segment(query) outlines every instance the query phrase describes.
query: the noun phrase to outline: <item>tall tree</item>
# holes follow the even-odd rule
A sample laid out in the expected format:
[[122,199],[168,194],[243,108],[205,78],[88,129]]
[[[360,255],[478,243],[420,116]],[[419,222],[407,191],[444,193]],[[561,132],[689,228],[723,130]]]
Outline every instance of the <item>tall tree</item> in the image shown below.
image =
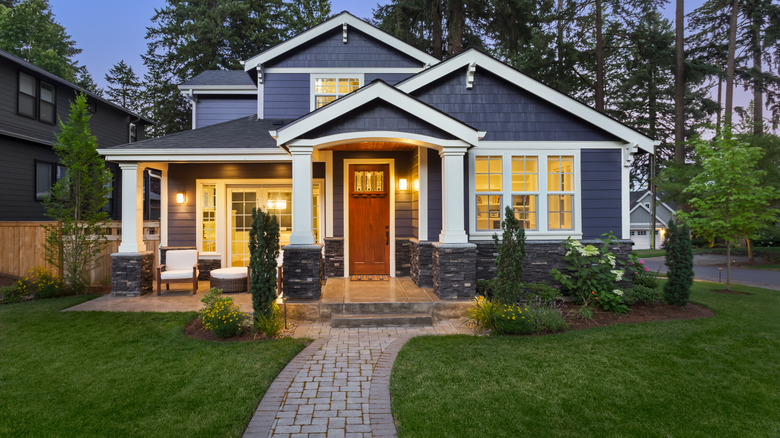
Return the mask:
[[5,4],[0,4],[0,48],[24,59],[47,71],[71,82],[77,82],[78,65],[73,58],[81,52],[63,26],[56,22],[50,6],[47,0],[23,0],[9,7]]
[[729,24],[727,60],[726,75],[725,119],[725,123],[728,127],[732,125],[733,100],[734,88],[734,82],[736,67],[736,40],[739,11],[739,0],[733,0],[731,3],[731,8]]
[[139,111],[139,106],[141,83],[138,77],[130,66],[123,61],[125,60],[121,60],[116,64],[105,74],[105,79],[108,84],[106,94],[109,99],[122,106],[132,111]]
[[685,149],[684,145],[685,139],[685,50],[685,42],[684,33],[685,29],[684,16],[684,0],[676,0],[675,29],[675,101],[674,158],[676,162],[681,163],[685,162]]
[[103,90],[94,82],[93,78],[86,68],[85,66],[80,66],[78,69],[76,84],[84,90],[91,92],[99,96],[103,96]]

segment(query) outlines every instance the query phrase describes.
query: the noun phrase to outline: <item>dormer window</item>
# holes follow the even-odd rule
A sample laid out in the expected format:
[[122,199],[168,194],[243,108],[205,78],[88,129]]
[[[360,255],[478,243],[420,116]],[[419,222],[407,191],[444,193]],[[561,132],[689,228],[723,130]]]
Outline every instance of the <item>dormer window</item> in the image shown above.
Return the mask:
[[313,83],[313,93],[312,110],[317,109],[335,100],[360,88],[362,81],[362,75],[312,75]]

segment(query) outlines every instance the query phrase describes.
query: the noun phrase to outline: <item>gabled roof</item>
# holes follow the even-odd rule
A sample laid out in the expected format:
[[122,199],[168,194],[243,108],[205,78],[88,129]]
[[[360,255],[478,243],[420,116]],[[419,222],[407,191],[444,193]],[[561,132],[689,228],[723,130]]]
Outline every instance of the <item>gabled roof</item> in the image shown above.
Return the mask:
[[[650,190],[645,190],[643,191],[634,191],[630,192],[630,212],[632,212],[639,208],[645,209],[648,213],[651,213],[650,209],[644,206],[643,200],[648,197],[652,197],[652,194]],[[659,205],[668,210],[673,215],[676,211],[673,207],[666,203],[662,201],[658,195],[656,196],[657,202],[657,206]]]
[[222,85],[225,86],[248,86],[256,90],[255,83],[246,71],[238,70],[208,70],[199,74],[187,81],[181,84],[179,88],[193,88],[196,86]]
[[345,11],[344,11],[330,19],[311,28],[259,54],[245,62],[244,69],[247,71],[264,64],[334,29],[339,28],[346,24],[348,28],[352,27],[418,60],[425,65],[433,65],[439,63],[438,59],[412,46]]
[[270,133],[277,138],[277,145],[283,145],[352,111],[378,101],[382,101],[434,126],[450,134],[464,144],[475,145],[486,134],[404,93],[380,80],[376,81],[326,105]]
[[154,122],[123,107],[77,85],[38,67],[33,64],[6,51],[0,49],[0,58],[6,59],[48,79],[71,88],[77,91],[82,92],[91,98],[113,107],[134,117],[145,123],[154,125]]
[[468,72],[474,66],[485,69],[524,90],[560,108],[609,132],[627,143],[634,145],[648,152],[653,153],[656,141],[612,118],[530,77],[494,58],[476,49],[469,49],[458,55],[421,72],[397,84],[396,88],[406,93],[411,93],[439,79],[459,70],[463,72],[465,85]]

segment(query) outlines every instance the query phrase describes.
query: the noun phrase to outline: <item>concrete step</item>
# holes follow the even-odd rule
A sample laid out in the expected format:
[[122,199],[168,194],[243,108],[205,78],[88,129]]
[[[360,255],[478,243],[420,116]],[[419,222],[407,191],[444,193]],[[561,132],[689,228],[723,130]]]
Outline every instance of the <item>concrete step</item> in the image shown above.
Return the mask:
[[431,315],[426,313],[405,313],[401,314],[379,313],[373,314],[333,314],[331,318],[331,324],[333,328],[348,328],[371,327],[399,327],[422,326],[433,326],[433,319]]
[[413,314],[425,314],[432,315],[436,320],[447,319],[457,319],[465,316],[466,310],[473,305],[473,301],[447,301],[425,302],[373,302],[351,303],[305,302],[288,301],[285,305],[290,319],[302,321],[309,321],[328,322],[336,315],[390,314],[408,315]]

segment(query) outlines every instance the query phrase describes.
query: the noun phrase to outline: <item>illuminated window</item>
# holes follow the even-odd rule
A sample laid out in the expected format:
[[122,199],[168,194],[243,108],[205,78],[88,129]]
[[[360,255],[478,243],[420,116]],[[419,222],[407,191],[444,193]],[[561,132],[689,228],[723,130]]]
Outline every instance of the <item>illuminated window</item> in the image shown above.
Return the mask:
[[512,207],[516,218],[521,221],[522,226],[528,230],[537,230],[537,208],[539,184],[538,183],[538,157],[534,156],[512,156]]
[[201,193],[202,199],[201,205],[202,225],[202,252],[216,252],[217,233],[216,232],[216,185],[203,185]]
[[314,79],[314,109],[319,108],[359,88],[361,80],[357,77],[322,77]]
[[548,228],[551,230],[569,230],[574,228],[573,223],[574,174],[574,156],[548,156],[547,161],[548,170],[547,175],[548,201]]
[[501,227],[502,213],[502,189],[503,183],[502,160],[502,156],[476,156],[476,193],[477,213],[476,217],[478,230],[499,230]]

